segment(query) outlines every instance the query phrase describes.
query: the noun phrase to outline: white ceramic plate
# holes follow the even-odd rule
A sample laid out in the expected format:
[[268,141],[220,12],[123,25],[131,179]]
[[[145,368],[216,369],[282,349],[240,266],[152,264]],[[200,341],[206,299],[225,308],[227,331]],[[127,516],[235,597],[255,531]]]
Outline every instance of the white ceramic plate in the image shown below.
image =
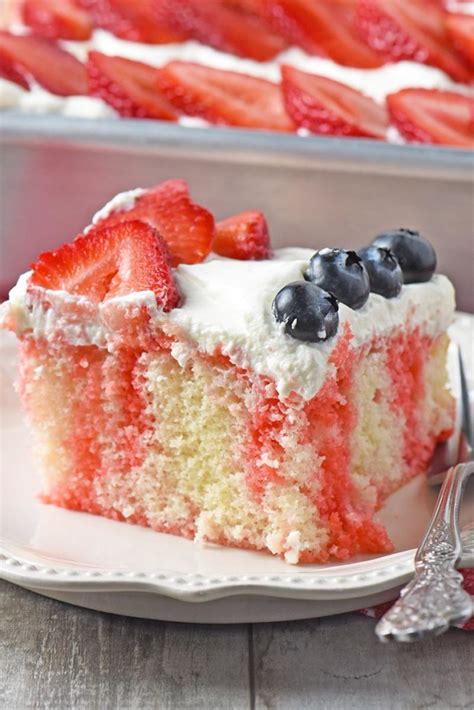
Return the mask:
[[[414,549],[420,541],[433,509],[437,493],[427,487],[423,477],[418,477],[391,497],[378,515],[394,541],[396,551],[389,555],[359,557],[347,563],[295,567],[265,554],[206,545],[201,546],[184,539],[82,513],[77,513],[41,504],[37,498],[40,478],[32,456],[30,434],[24,422],[13,386],[16,355],[15,340],[7,334],[1,334],[0,343],[2,446],[0,529],[0,561],[2,577],[19,585],[60,600],[103,611],[150,618],[207,623],[257,622],[313,617],[354,610],[390,599],[412,574]],[[474,316],[459,315],[453,329],[453,336],[462,345],[472,388],[473,382],[472,346],[474,335]],[[465,497],[462,513],[463,523],[472,518],[474,491],[470,489]],[[463,564],[474,565],[474,560],[465,558]]]

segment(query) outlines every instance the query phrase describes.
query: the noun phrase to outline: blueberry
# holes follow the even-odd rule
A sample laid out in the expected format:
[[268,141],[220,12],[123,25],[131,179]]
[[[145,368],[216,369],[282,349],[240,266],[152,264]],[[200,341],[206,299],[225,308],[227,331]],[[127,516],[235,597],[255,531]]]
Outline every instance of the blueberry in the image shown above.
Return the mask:
[[378,247],[372,245],[358,251],[358,254],[362,260],[367,270],[369,277],[371,291],[387,298],[392,298],[396,296],[400,293],[403,283],[403,273],[397,259],[390,249]]
[[354,309],[361,308],[366,302],[369,296],[370,290],[369,276],[364,265],[356,252],[339,249],[330,249],[326,248],[319,251],[314,254],[305,273],[305,279],[312,282],[333,295],[341,302]]
[[291,282],[281,289],[275,297],[272,306],[274,316],[277,321],[285,323],[285,333],[298,340],[313,342],[321,342],[331,337],[337,332],[339,319],[338,314],[338,304],[336,299],[331,295],[312,283],[303,281]]
[[429,281],[433,274],[436,268],[436,254],[432,244],[416,231],[404,228],[400,228],[380,234],[373,240],[372,244],[379,247],[388,248],[393,252],[398,260],[404,275],[404,281],[406,284]]

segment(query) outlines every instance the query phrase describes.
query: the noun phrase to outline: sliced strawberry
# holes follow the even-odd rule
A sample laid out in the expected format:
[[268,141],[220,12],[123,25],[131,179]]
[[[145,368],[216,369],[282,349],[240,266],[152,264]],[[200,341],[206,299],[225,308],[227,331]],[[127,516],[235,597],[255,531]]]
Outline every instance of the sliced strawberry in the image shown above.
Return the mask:
[[24,24],[32,28],[36,34],[53,39],[62,39],[84,41],[91,37],[93,27],[91,17],[85,12],[76,6],[72,0],[23,0],[22,9],[22,19]]
[[176,108],[188,115],[201,117],[214,124],[224,124],[247,128],[265,129],[288,132],[295,129],[285,111],[280,87],[266,80],[231,71],[220,70],[189,62],[173,61],[157,71],[157,82],[160,89]]
[[158,89],[156,82],[156,70],[151,66],[132,60],[120,57],[115,57],[92,51],[89,55],[87,66],[89,81],[89,94],[100,98],[113,107],[121,116],[137,118],[152,118],[170,121],[176,120],[177,114],[173,107]]
[[410,60],[433,65],[443,70],[457,81],[468,82],[472,80],[472,73],[464,61],[453,52],[449,45],[445,21],[445,13],[432,4],[428,10],[423,0],[359,0],[357,7],[356,24],[360,34],[372,49],[391,61]]
[[223,4],[238,10],[258,15],[263,16],[263,0],[222,0]]
[[87,296],[92,301],[99,302],[118,296],[123,296],[131,293],[150,290],[154,292],[158,303],[165,312],[177,306],[180,298],[169,264],[167,247],[156,230],[142,222],[136,220],[109,227],[100,228],[85,236],[79,236],[73,243],[64,245],[52,252],[43,253],[32,267],[31,285],[53,290],[63,290],[71,294]]
[[440,144],[469,148],[474,148],[474,99],[463,95],[452,92],[427,89],[404,89],[387,97],[387,103],[391,119],[404,138],[409,142]]
[[473,68],[474,66],[474,16],[463,14],[453,14],[447,16],[446,23],[448,34],[454,46],[464,57]]
[[52,93],[63,96],[88,94],[87,69],[73,56],[52,41],[31,35],[15,35],[0,30],[0,64],[9,64],[18,73],[23,76],[31,75],[39,84]]
[[203,261],[210,252],[214,236],[214,219],[211,213],[191,200],[186,182],[182,180],[169,180],[147,191],[144,195],[137,199],[133,207],[126,211],[114,212],[99,223],[99,227],[108,226],[130,220],[138,219],[147,222],[157,229],[167,244],[170,253],[173,266],[183,263],[197,263]]
[[260,16],[247,7],[232,5],[226,0],[185,0],[181,2],[169,1],[170,13],[177,28],[189,36],[215,48],[227,52],[261,61],[269,60],[284,49],[286,44],[282,38],[274,33],[262,20]]
[[19,71],[19,67],[15,66],[6,56],[2,55],[0,47],[0,77],[15,83],[28,91],[29,87],[29,83],[27,75]]
[[352,27],[354,8],[346,2],[331,0],[263,0],[266,17],[276,31],[284,35],[290,43],[300,46],[311,54],[324,55],[343,65],[365,68],[380,67],[385,61],[357,37]]
[[241,260],[260,260],[270,258],[270,238],[266,219],[261,211],[246,211],[228,218],[216,224],[216,234],[213,246],[213,251],[220,255],[230,258]]
[[86,10],[92,15],[95,25],[109,31],[119,37],[127,40],[148,43],[158,43],[177,42],[185,39],[184,35],[174,30],[169,24],[167,14],[167,6],[168,0],[74,0],[80,7]]
[[313,133],[328,135],[369,137],[385,139],[388,126],[388,117],[386,109],[358,91],[341,83],[322,76],[305,73],[293,67],[285,65],[282,68],[282,85],[286,108],[296,125],[306,128]]

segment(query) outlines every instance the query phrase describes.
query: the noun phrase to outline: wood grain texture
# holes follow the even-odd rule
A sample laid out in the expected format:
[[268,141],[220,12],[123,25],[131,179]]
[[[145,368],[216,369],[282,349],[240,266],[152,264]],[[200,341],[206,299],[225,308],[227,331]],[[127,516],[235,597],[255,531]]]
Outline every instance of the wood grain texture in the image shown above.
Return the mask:
[[416,645],[381,645],[374,636],[374,621],[355,614],[298,622],[244,626],[197,626],[149,621],[103,614],[60,603],[23,590],[5,582],[0,582],[0,709],[81,710],[163,709],[224,710],[304,710],[308,708],[319,710],[410,710],[471,708],[474,695],[474,634],[455,630],[436,640]]
[[182,708],[237,709],[249,707],[248,627],[193,626],[119,617],[81,609],[42,597],[0,581],[0,707],[4,710],[20,710],[24,708],[108,710],[118,708],[160,708],[173,710]]
[[474,638],[471,632],[452,630],[440,638],[411,645],[382,645],[374,635],[375,621],[357,614],[350,614],[317,620],[258,626],[254,627],[256,710],[270,709],[301,710],[308,708],[320,710],[341,710],[361,708],[365,710],[419,710],[426,709],[473,708],[474,694]]

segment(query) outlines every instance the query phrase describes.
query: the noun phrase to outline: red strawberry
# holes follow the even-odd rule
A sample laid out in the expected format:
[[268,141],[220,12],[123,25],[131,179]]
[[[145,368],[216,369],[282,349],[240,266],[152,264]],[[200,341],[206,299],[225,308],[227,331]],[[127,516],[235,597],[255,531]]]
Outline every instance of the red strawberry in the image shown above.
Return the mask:
[[168,0],[74,0],[77,4],[92,15],[95,25],[109,31],[117,36],[127,40],[148,43],[159,43],[176,42],[186,39],[182,34],[173,30],[168,21],[166,8],[161,7],[167,4]]
[[294,126],[285,112],[280,87],[266,80],[235,72],[215,69],[194,63],[173,61],[157,71],[157,82],[160,89],[176,108],[189,115],[202,117],[212,123],[229,125],[247,128],[266,129],[287,132],[294,130]]
[[237,10],[255,14],[263,17],[263,0],[222,0],[223,4],[224,4]]
[[213,246],[213,251],[225,257],[242,260],[260,260],[270,258],[270,240],[267,223],[263,213],[259,211],[246,211],[228,218],[216,224],[216,234]]
[[387,103],[391,119],[394,124],[408,142],[440,144],[469,148],[474,148],[474,99],[463,95],[452,92],[427,89],[406,89],[387,96]]
[[447,16],[446,23],[448,34],[455,48],[463,55],[470,65],[474,67],[474,16],[470,16],[465,14],[453,14]]
[[412,60],[437,66],[457,81],[468,82],[472,79],[472,73],[464,62],[454,54],[450,48],[445,23],[445,14],[433,4],[428,9],[422,0],[359,0],[357,8],[356,22],[359,33],[371,48],[391,61]]
[[22,18],[24,23],[33,29],[36,34],[52,39],[85,40],[90,39],[92,32],[92,21],[89,15],[74,4],[72,0],[23,0],[22,11]]
[[306,128],[315,133],[327,135],[359,136],[385,139],[388,126],[388,118],[386,110],[358,91],[341,83],[322,76],[305,73],[293,67],[284,65],[282,69],[282,87],[287,111],[298,126]]
[[144,195],[137,199],[134,205],[130,210],[113,213],[99,223],[99,227],[111,225],[126,221],[139,219],[150,224],[156,228],[165,241],[169,249],[173,266],[183,263],[197,263],[202,261],[210,252],[214,235],[214,219],[210,212],[190,200],[187,183],[181,180],[169,180],[147,191]]
[[285,41],[270,30],[258,15],[242,5],[238,6],[232,5],[226,0],[187,0],[180,2],[169,0],[169,11],[177,28],[191,37],[220,50],[260,61],[265,61],[271,59],[286,47]]
[[64,290],[72,294],[87,296],[92,301],[99,302],[118,296],[122,296],[135,292],[150,290],[154,292],[158,303],[165,312],[177,306],[180,299],[169,264],[166,245],[156,230],[142,222],[136,220],[109,227],[94,230],[91,234],[79,236],[73,243],[64,245],[52,252],[43,253],[32,267],[31,285],[38,286],[53,290]]
[[150,66],[127,58],[109,56],[95,51],[90,51],[87,66],[89,81],[89,94],[98,97],[110,105],[122,116],[138,118],[152,118],[171,121],[176,120],[177,114],[173,107],[160,92],[156,83],[156,70]]
[[7,65],[22,76],[31,75],[39,84],[52,93],[63,96],[88,94],[87,70],[77,59],[52,41],[30,35],[14,35],[10,33],[0,31],[0,62],[3,66]]
[[351,3],[332,0],[263,0],[266,17],[275,29],[286,37],[289,42],[300,46],[311,54],[322,54],[343,65],[367,68],[377,67],[384,63],[383,59],[356,36],[352,27],[354,11]]
[[17,84],[27,90],[29,89],[29,83],[27,77],[19,71],[17,67],[7,58],[1,54],[1,47],[0,50],[0,77],[8,80]]

